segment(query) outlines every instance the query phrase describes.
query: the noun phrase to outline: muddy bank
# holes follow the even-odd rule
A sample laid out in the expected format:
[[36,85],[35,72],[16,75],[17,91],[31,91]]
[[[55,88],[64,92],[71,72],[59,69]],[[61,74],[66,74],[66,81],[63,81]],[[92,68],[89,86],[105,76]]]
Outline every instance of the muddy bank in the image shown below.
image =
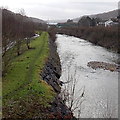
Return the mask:
[[73,118],[73,114],[72,113],[64,103],[62,99],[59,96],[60,91],[61,93],[61,87],[62,83],[59,79],[61,75],[61,66],[59,57],[57,51],[57,47],[54,41],[50,39],[49,41],[50,55],[48,60],[45,66],[41,76],[42,76],[43,80],[44,80],[50,85],[51,85],[56,93],[56,97],[54,99],[53,103],[51,103],[51,108],[49,110],[50,113],[48,117],[51,118],[61,118],[59,119],[66,118]]

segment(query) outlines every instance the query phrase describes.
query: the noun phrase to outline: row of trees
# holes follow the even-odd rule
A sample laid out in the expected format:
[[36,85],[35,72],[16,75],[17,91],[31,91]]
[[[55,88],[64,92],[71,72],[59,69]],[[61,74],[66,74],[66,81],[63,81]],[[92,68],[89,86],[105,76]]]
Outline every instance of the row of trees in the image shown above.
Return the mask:
[[30,49],[30,38],[35,35],[35,32],[39,30],[45,30],[47,27],[47,25],[42,23],[32,21],[32,19],[31,19],[25,15],[25,13],[23,9],[21,9],[19,13],[14,13],[6,9],[2,8],[1,7],[2,11],[2,48],[3,64],[3,72],[6,69],[9,62],[11,58],[12,53],[8,55],[6,55],[8,49],[13,48],[11,47],[16,46],[16,49],[14,49],[14,53],[15,51],[17,56],[18,55],[19,56],[23,52],[22,48],[22,44],[24,43],[26,44],[26,48],[29,49]]
[[79,27],[93,27],[97,26],[98,23],[104,21],[102,19],[98,18],[91,18],[88,16],[84,16],[77,22],[72,21],[74,20],[68,19],[67,22],[63,23],[58,23],[57,26],[61,28],[62,26],[62,28],[65,27],[76,27],[74,26]]
[[103,21],[99,18],[91,18],[88,16],[83,16],[78,22],[78,26],[83,27],[88,27],[93,26],[93,27],[97,25],[100,21]]
[[15,44],[15,41],[17,45],[18,43],[17,47],[18,51],[17,49],[17,54],[20,55],[20,43],[23,41],[21,41],[24,37],[29,36],[33,33],[33,23],[32,26],[29,26],[30,23],[31,25],[31,21],[27,22],[29,23],[27,25],[25,20],[24,22],[24,16],[20,14],[15,14],[5,9],[3,9],[2,12],[2,19],[3,31],[2,35],[3,39],[2,41],[3,45],[3,56],[4,56],[7,50],[10,46],[9,46],[13,41]]
[[85,39],[97,45],[99,45],[108,49],[110,49],[114,51],[118,51],[116,52],[120,53],[120,46],[119,48],[120,41],[119,37],[120,33],[119,35],[120,32],[118,28],[119,27],[106,27],[98,26],[100,27],[95,26],[97,27],[70,27],[72,28],[66,27],[58,29],[58,33],[62,34],[66,34],[71,36],[75,36],[76,37]]
[[2,39],[3,45],[2,43],[3,47],[3,55],[4,55],[8,48],[10,43],[12,42],[16,42],[16,44],[18,44],[17,50],[17,54],[20,55],[20,47],[21,43],[24,38],[29,38],[34,35],[36,30],[38,30],[43,29],[43,25],[40,23],[36,23],[31,20],[26,16],[25,17],[25,13],[24,10],[20,10],[20,12],[16,14],[6,9],[2,9],[2,26],[3,30],[2,33],[3,41]]

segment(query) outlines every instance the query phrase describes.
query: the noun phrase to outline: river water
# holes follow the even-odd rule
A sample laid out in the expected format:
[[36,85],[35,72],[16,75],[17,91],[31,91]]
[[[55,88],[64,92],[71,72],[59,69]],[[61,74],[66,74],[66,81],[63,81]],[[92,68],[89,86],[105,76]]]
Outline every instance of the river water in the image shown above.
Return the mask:
[[[93,44],[85,40],[74,37],[63,35],[58,34],[56,44],[57,42],[57,47],[58,53],[60,57],[62,68],[62,74],[60,80],[64,82],[75,80],[75,91],[73,96],[75,101],[72,107],[73,112],[76,117],[87,118],[110,118],[108,117],[117,118],[118,116],[118,72],[112,72],[108,70],[98,69],[93,69],[87,66],[87,63],[91,61],[98,61],[103,62],[112,63],[116,64],[117,58],[118,60],[118,55],[107,50],[102,47],[93,45]],[[70,89],[67,91],[71,92],[72,91],[70,86],[71,85],[67,86],[68,83],[67,83],[63,85],[63,92],[65,88]],[[69,102],[65,103],[69,106]],[[69,101],[72,100],[72,98],[69,98]],[[73,84],[73,83],[74,82],[70,83]],[[78,106],[78,108],[75,107]]]

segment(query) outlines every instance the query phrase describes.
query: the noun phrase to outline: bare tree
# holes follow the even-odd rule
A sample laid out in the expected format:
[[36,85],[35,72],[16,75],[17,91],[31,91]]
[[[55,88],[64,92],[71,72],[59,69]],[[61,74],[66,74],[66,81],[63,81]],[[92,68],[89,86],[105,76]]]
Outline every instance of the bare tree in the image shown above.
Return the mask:
[[20,54],[20,50],[23,37],[24,39],[23,30],[23,20],[24,10],[20,10],[20,12],[18,16],[18,29],[19,29],[17,34],[16,34],[18,39],[16,39],[17,49],[17,53],[18,57]]
[[26,14],[24,9],[22,8],[17,12],[23,16],[27,15]]
[[[67,78],[66,76],[66,81],[67,82],[63,83],[63,88],[61,94],[62,97],[64,102],[72,112],[73,112],[77,111],[78,113],[78,117],[80,117],[81,111],[81,106],[85,99],[84,100],[85,91],[85,87],[83,87],[80,89],[76,88],[78,87],[77,84],[78,80],[76,78],[76,71],[75,69],[74,74],[71,75],[70,72],[70,66],[68,66],[68,70],[67,71],[68,73],[66,74]],[[80,94],[77,94],[78,93]]]
[[[27,49],[30,49],[30,37],[32,37],[35,33],[36,30],[39,30],[39,23],[33,22],[29,17],[25,16],[25,12],[24,9],[20,9],[19,12],[20,13],[15,13],[10,11],[5,8],[1,8],[2,10],[2,49],[3,65],[3,71],[6,71],[7,67],[13,54],[11,55],[12,54],[6,55],[6,54],[9,49],[13,48],[13,46],[16,46],[14,50],[12,51],[18,55],[18,56],[24,52],[21,48],[22,44],[26,44]],[[25,41],[25,38],[29,38],[27,39]]]

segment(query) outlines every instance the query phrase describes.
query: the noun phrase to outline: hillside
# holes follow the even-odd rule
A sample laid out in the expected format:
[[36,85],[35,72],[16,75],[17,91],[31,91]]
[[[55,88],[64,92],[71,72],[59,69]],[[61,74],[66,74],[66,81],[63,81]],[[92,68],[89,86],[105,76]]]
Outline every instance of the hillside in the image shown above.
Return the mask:
[[118,10],[114,10],[109,12],[103,13],[92,15],[89,16],[92,18],[100,18],[104,20],[107,20],[111,18],[116,18],[118,15],[118,11],[120,11],[120,9]]
[[[80,17],[86,16],[90,16],[92,18],[100,18],[104,20],[108,20],[108,19],[117,17],[118,16],[118,12],[120,9],[119,10],[117,9],[118,10],[115,10],[107,12],[97,14],[89,15],[84,15],[77,18],[75,18],[74,17],[73,22],[77,22],[82,18]],[[67,19],[62,19],[64,20],[49,20],[45,22],[52,23],[63,23],[67,21]]]
[[[92,18],[100,18],[104,20],[108,20],[108,19],[117,17],[118,15],[118,11],[120,12],[120,8],[119,11],[118,9],[116,10],[111,11],[98,14],[88,15],[89,16]],[[78,22],[82,16],[74,19],[73,20],[74,22]]]
[[40,23],[44,24],[47,23],[43,20],[37,18],[31,17],[29,17],[29,19],[36,23]]
[[48,20],[45,22],[50,23],[63,23],[67,21],[67,19],[62,19],[60,20]]
[[[38,18],[30,17],[29,17],[25,15],[23,15],[25,21],[31,21],[35,23],[43,23],[41,24],[47,23],[43,20]],[[3,9],[3,12],[5,12],[10,16],[11,15],[16,16],[20,16],[22,14],[18,13],[15,13],[7,9]]]

